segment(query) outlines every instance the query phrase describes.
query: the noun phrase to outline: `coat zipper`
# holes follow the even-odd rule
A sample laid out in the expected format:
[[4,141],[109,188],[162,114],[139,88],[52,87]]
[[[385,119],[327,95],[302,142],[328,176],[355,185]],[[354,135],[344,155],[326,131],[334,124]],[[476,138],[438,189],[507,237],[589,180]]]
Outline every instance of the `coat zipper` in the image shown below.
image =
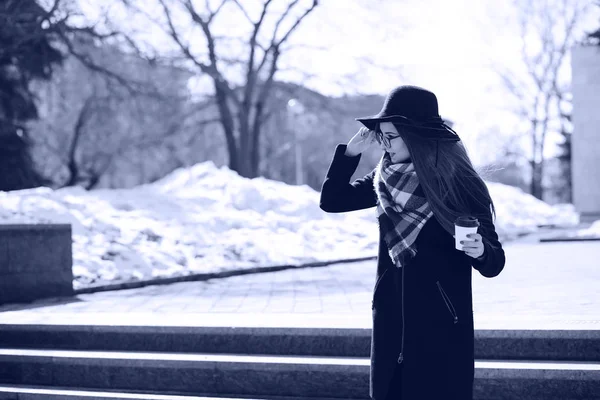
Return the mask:
[[404,344],[405,328],[404,307],[404,271],[405,267],[403,265],[402,268],[402,308],[402,328],[401,347],[401,351],[397,360],[398,364],[402,363],[404,358],[403,351]]
[[439,281],[436,281],[437,285],[440,292],[448,309],[452,315],[454,320],[455,325],[458,321],[458,317],[455,310],[453,305],[450,299],[445,292],[442,287]]

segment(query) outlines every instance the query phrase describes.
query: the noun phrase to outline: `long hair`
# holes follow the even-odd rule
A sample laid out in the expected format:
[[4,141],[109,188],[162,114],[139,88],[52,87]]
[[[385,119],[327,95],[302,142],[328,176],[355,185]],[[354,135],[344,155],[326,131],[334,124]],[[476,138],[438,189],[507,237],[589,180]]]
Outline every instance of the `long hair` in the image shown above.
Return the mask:
[[459,216],[469,215],[480,218],[487,215],[483,210],[491,210],[495,219],[496,213],[492,198],[485,183],[474,167],[462,142],[458,141],[435,141],[421,138],[417,129],[394,124],[408,148],[420,184],[435,217],[443,228],[450,234],[454,234],[454,221]]

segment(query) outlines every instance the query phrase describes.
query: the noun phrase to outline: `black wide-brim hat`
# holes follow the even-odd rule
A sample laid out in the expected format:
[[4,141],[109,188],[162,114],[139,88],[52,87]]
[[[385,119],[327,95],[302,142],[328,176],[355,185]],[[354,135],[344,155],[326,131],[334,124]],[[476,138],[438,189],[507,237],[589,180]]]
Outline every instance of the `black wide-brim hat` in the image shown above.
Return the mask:
[[439,115],[437,98],[434,93],[423,88],[410,85],[404,85],[393,89],[388,95],[379,114],[355,119],[369,129],[375,130],[378,124],[382,122],[391,122],[398,125],[413,127],[406,132],[417,135],[419,138],[435,140],[454,141],[461,140],[456,132],[449,127]]

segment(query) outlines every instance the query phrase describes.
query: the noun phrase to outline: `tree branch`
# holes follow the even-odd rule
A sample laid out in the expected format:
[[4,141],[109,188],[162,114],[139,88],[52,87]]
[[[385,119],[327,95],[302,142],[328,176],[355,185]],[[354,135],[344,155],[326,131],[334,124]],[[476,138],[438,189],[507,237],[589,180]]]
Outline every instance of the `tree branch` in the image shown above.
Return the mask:
[[[313,11],[318,4],[318,0],[313,0],[313,3],[311,7],[304,12],[304,14],[299,17],[294,24],[288,31],[281,40],[277,43],[276,47],[280,47],[289,37],[293,31],[297,28],[302,20],[309,14]],[[297,2],[296,0],[295,2],[291,4],[293,4]]]
[[88,55],[80,53],[77,51],[69,39],[63,34],[62,37],[71,55],[73,56],[89,69],[93,71],[101,73],[108,77],[113,79],[127,89],[129,93],[134,94],[143,93],[142,84],[138,82],[133,82],[133,86],[129,80],[124,78],[118,74],[94,62]]
[[222,0],[221,4],[217,7],[217,9],[213,12],[210,11],[209,2],[210,1],[206,0],[206,7],[208,11],[209,9],[210,14],[208,20],[208,24],[210,24],[215,16],[218,14],[221,9],[229,0]]
[[299,0],[295,0],[290,3],[285,11],[281,16],[277,22],[274,29],[272,38],[271,42],[272,44],[276,43],[276,38],[280,27],[283,22],[287,16],[291,11],[292,8],[297,4],[298,4]]
[[238,106],[240,102],[234,91],[230,88],[228,83],[218,69],[215,43],[210,30],[210,21],[204,21],[200,15],[196,11],[190,0],[185,0],[184,5],[189,13],[193,21],[200,26],[206,38],[210,61],[210,65],[199,62],[191,53],[188,47],[183,45],[179,37],[176,33],[169,11],[163,0],[159,0],[163,6],[168,19],[168,22],[172,33],[178,37],[172,36],[180,46],[181,50],[185,53],[187,57],[199,67],[201,71],[211,76],[215,84],[216,90],[220,90]]
[[269,53],[274,51],[279,53],[281,49],[281,45],[288,39],[291,34],[305,17],[318,5],[318,0],[313,0],[313,5],[302,14],[296,21],[284,36],[281,40],[277,41],[277,34],[279,27],[285,18],[289,13],[294,6],[298,3],[298,0],[294,0],[293,2],[289,4],[286,10],[282,15],[276,24],[270,45],[265,52],[262,60],[259,66],[256,70],[258,71],[262,70],[263,66],[266,64]]
[[[249,14],[238,0],[233,0],[233,1],[238,7],[244,15],[249,22],[254,25],[255,25]],[[263,10],[266,9],[266,6],[265,6]],[[266,2],[269,3],[270,1]]]
[[[257,36],[263,22],[269,6],[272,0],[267,0],[263,5],[262,11],[258,21],[254,25],[254,29],[250,39],[250,52],[247,64],[246,80],[246,84],[244,89],[243,102],[244,107],[247,111],[243,113],[246,119],[244,123],[248,123],[247,119],[250,115],[250,106],[255,89],[256,81],[258,78],[258,70],[255,70],[255,60]],[[238,1],[234,0],[235,2],[246,15],[249,18],[246,12]]]

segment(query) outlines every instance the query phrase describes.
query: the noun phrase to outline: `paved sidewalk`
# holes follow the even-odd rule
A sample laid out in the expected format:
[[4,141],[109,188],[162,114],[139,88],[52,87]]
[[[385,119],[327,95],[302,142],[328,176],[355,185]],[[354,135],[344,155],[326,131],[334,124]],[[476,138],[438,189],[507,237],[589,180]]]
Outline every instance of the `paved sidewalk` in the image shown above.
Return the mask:
[[[202,325],[219,324],[306,326],[370,327],[372,290],[375,278],[375,261],[362,262],[248,275],[197,282],[186,282],[117,291],[82,294],[70,299],[50,299],[28,304],[16,304],[0,307],[0,323],[59,323],[65,321],[81,323],[182,324]],[[548,326],[569,329],[600,329],[600,242],[568,242],[564,243],[516,243],[506,245],[507,263],[504,271],[497,277],[488,279],[473,270],[474,315],[476,328],[529,327]]]

